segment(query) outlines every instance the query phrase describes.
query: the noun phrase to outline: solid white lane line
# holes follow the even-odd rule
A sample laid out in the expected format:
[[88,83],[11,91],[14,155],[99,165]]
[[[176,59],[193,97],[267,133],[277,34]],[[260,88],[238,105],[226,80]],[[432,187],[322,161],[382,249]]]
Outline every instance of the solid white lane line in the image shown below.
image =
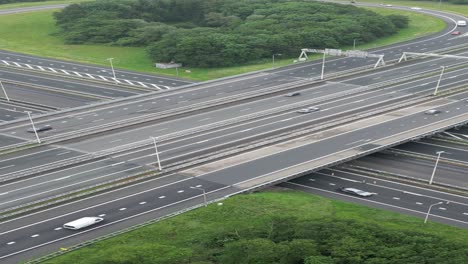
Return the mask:
[[121,161],[123,162],[119,162],[111,165],[109,166],[115,166],[125,163],[125,161]]
[[10,192],[3,192],[5,193],[0,193],[0,197],[2,195],[5,195],[9,193]]
[[64,152],[56,154],[57,156],[64,155],[70,153],[71,153],[71,151],[68,151]]
[[14,164],[6,166],[3,167],[0,167],[0,171],[2,169],[11,168],[9,167],[13,167],[16,165]]

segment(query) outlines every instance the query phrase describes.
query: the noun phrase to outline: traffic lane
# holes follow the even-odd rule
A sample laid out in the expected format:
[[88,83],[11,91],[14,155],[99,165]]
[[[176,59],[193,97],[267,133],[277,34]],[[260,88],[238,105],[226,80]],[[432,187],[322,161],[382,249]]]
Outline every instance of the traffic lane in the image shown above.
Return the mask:
[[[87,64],[73,62],[56,59],[45,58],[5,51],[0,51],[0,59],[2,60],[13,61],[23,63],[60,69],[107,76],[108,77],[113,77],[112,71],[110,65],[106,66],[102,66]],[[125,70],[118,69],[118,61],[117,57],[114,61],[115,71],[116,77],[119,78],[164,85],[172,87],[181,86],[195,83],[194,81],[186,80],[180,78],[160,76]]]
[[439,145],[448,147],[457,148],[461,149],[468,150],[468,146],[462,145],[463,144],[458,144],[454,142],[448,142],[440,139],[436,137],[431,137],[433,138],[425,138],[418,140],[421,142],[429,144]]
[[[377,90],[379,91],[364,92],[331,101],[324,103],[312,103],[320,98],[315,98],[316,92],[310,91],[303,92],[303,96],[293,98],[285,97],[277,97],[260,101],[261,102],[243,104],[172,121],[166,122],[109,135],[94,138],[67,145],[70,147],[86,151],[96,151],[97,147],[106,149],[110,148],[117,147],[123,144],[130,144],[145,138],[152,136],[170,135],[172,133],[178,133],[195,129],[193,123],[196,123],[198,128],[212,124],[217,123],[221,125],[223,121],[232,120],[268,110],[275,110],[271,106],[279,106],[279,112],[270,114],[244,122],[230,125],[226,128],[223,127],[221,133],[231,133],[225,129],[240,131],[253,135],[267,131],[277,130],[280,127],[296,126],[313,121],[322,122],[329,120],[332,116],[335,117],[347,114],[353,111],[365,111],[365,108],[375,108],[376,105],[381,105],[407,97],[407,93],[401,96],[394,91],[386,90]],[[313,106],[322,108],[319,111],[305,114],[298,113],[295,111],[308,106]],[[217,137],[220,129],[216,129],[213,133],[209,132],[202,132],[203,134],[208,133],[210,138],[200,139],[195,139],[194,141],[204,142],[212,137]],[[291,110],[281,111],[281,104],[293,106],[295,104],[303,105]],[[193,133],[189,138],[187,144],[193,140]],[[251,129],[258,128],[265,131],[257,131]],[[310,104],[304,104],[311,100]]]
[[[224,130],[212,132],[188,138],[189,139],[178,140],[159,144],[159,153],[163,164],[176,159],[179,160],[188,156],[193,156],[197,155],[201,152],[213,151],[215,149],[225,148],[230,145],[234,146],[240,141],[249,142],[246,140],[253,137],[262,138],[262,133],[269,133],[279,129],[288,130],[289,126],[296,126],[304,122],[309,123],[313,122],[310,119],[313,114],[307,115],[302,115],[292,112],[293,115],[297,117],[295,121],[293,117],[286,116],[281,119],[276,118],[276,121],[270,120],[262,120],[256,124],[251,123],[243,125],[228,128]],[[125,160],[145,165],[149,163],[155,163],[155,158],[154,149],[151,141],[149,146],[138,150],[132,150],[128,153],[121,154],[112,156],[113,159],[118,159]],[[61,179],[63,176],[63,172],[51,174],[51,179]],[[140,134],[133,132],[132,134],[138,138],[141,138]],[[361,102],[355,102],[356,106],[360,106]],[[70,184],[69,179],[65,182],[61,181],[63,183]],[[46,190],[39,189],[40,193]],[[315,116],[316,120],[321,116]],[[10,195],[15,195],[12,191]],[[41,179],[42,183],[46,180]],[[326,113],[323,113],[325,116],[327,118]]]
[[[440,115],[428,116],[421,113],[416,113],[398,117],[392,120],[377,124],[373,124],[367,127],[339,134],[323,140],[298,147],[271,155],[260,157],[252,161],[230,167],[225,169],[220,172],[214,172],[199,176],[209,180],[226,184],[234,184],[237,182],[249,180],[252,175],[264,175],[300,164],[329,155],[334,155],[342,151],[353,149],[357,151],[376,148],[381,146],[371,143],[375,140],[391,137],[397,133],[403,133],[416,128],[436,122],[443,121],[448,118],[464,115],[468,109],[468,105],[464,105],[462,109],[454,111],[444,112]],[[444,111],[451,108],[460,106],[460,102],[453,102],[438,108]]]
[[[392,81],[399,77],[405,77],[416,76],[420,74],[431,72],[440,72],[440,66],[451,67],[462,65],[464,64],[456,61],[457,60],[446,58],[438,58],[434,59],[429,59],[409,61],[395,65],[396,66],[390,66],[383,68],[378,68],[370,73],[366,73],[360,74],[356,77],[352,78],[345,78],[344,82],[357,85],[365,85],[369,83],[374,83],[377,81],[381,82],[388,81]],[[463,53],[459,55],[464,57],[467,53]]]
[[99,98],[93,98],[95,97],[80,94],[70,93],[64,91],[52,90],[45,88],[39,88],[29,87],[21,85],[3,83],[6,90],[7,89],[10,99],[28,103],[43,105],[49,107],[60,109],[70,108],[75,107],[81,106],[95,102],[99,100]]
[[[174,109],[175,107],[185,107],[197,103],[206,104],[205,99],[222,99],[229,95],[238,94],[241,86],[242,85],[234,86],[232,94],[230,92],[217,91],[217,88],[209,89],[203,89],[199,91],[186,91],[182,90],[165,95],[163,93],[155,98],[143,98],[131,102],[127,102],[109,107],[105,107],[101,110],[86,111],[78,113],[74,113],[69,116],[52,120],[38,122],[38,124],[54,124],[55,127],[60,128],[65,132],[74,131],[80,127],[88,127],[90,122],[100,122],[105,120],[106,123],[122,121],[123,117],[128,117],[149,116],[162,111]],[[267,78],[283,79],[277,85],[287,83],[286,79],[276,76],[270,76]],[[12,129],[7,129],[4,131],[18,131],[17,127]],[[93,120],[89,120],[90,116],[97,117]],[[199,99],[193,100],[189,99],[195,96]],[[238,82],[226,82],[234,85]],[[264,79],[264,75],[257,78]],[[83,117],[86,117],[83,121]]]
[[[412,158],[405,156],[386,155],[381,153],[376,153],[348,163],[354,166],[359,166],[404,176],[414,178],[428,182],[431,178],[435,162],[436,161],[430,161]],[[458,166],[451,164],[446,164],[443,160],[439,162],[433,181],[435,183],[447,184],[464,188],[468,188],[468,183],[466,180],[466,175],[467,171],[466,167]]]
[[15,109],[15,106],[3,104],[0,104],[0,122],[4,121],[5,122],[17,119],[23,117],[28,115],[23,112],[25,111],[17,111],[19,110]]
[[[427,91],[432,91],[433,87],[433,83],[437,83],[437,76],[432,76],[434,77],[425,78],[423,84],[416,85],[415,82],[411,82],[400,85],[393,88],[394,89],[400,89],[400,87],[410,87],[405,91],[408,93],[415,93],[424,91],[429,90]],[[447,79],[449,80],[444,81],[440,87],[440,91],[450,88],[453,83],[457,84],[464,78],[457,72],[452,72],[447,74]],[[144,114],[150,112],[154,112],[158,107],[153,106],[149,108],[142,104],[137,105],[138,110],[135,112],[139,114]],[[93,122],[97,120],[102,123],[103,122],[112,122],[106,116],[106,120],[103,120],[100,116],[95,118],[99,118],[92,121]],[[132,110],[124,106],[123,110],[127,110],[131,115]],[[330,94],[332,91],[328,90],[326,94]],[[315,91],[315,95],[316,94],[322,91]],[[170,98],[167,98],[166,101],[170,101]],[[94,116],[100,115],[96,113]],[[419,80],[418,83],[422,81],[423,80]],[[451,78],[455,76],[457,78]],[[183,98],[180,95],[179,98]],[[69,122],[70,125],[73,122]],[[71,130],[71,127],[67,128]]]
[[0,192],[2,199],[0,202],[0,209],[3,210],[33,202],[50,197],[67,193],[74,192],[83,188],[88,188],[132,175],[140,174],[148,171],[154,168],[134,163],[126,162],[120,162],[113,160],[105,160],[88,164],[75,166],[71,168],[65,169],[20,181],[0,186]]
[[415,154],[419,153],[433,156],[434,160],[437,158],[436,152],[442,151],[446,152],[441,155],[441,158],[446,160],[455,161],[468,162],[468,149],[463,149],[445,146],[437,144],[431,144],[419,141],[420,142],[414,142],[408,143],[394,147],[392,148],[399,150],[408,151]]
[[[399,212],[400,213],[411,215],[422,218],[426,216],[428,210],[430,205],[441,202],[441,204],[433,206],[428,220],[463,228],[468,228],[468,215],[464,215],[459,211],[466,212],[468,208],[457,204],[447,204],[445,201],[436,199],[432,200],[428,199],[426,204],[416,204],[421,202],[416,202],[419,197],[410,196],[406,198],[407,200],[415,198],[414,202],[402,202],[402,200],[394,199],[379,199],[379,194],[369,198],[363,198],[342,193],[335,190],[330,190],[327,185],[315,186],[310,183],[306,185],[301,185],[290,182],[279,184],[279,186],[312,193],[329,198],[365,205],[371,207]],[[374,189],[380,191],[380,189]]]
[[16,72],[9,70],[0,69],[0,75],[5,81],[4,82],[8,84],[8,80],[12,81],[23,82],[25,87],[29,83],[32,85],[38,85],[47,87],[48,89],[55,90],[53,89],[64,91],[77,92],[107,97],[111,96],[114,97],[124,97],[144,93],[143,91],[116,86],[112,86],[103,84],[98,84],[90,81],[58,78],[54,76],[45,76],[41,74],[35,74],[20,72]]
[[3,134],[0,133],[0,147],[12,146],[13,145],[19,143],[25,142],[25,140]]
[[[67,146],[88,151],[96,151],[98,146],[105,149],[119,146],[123,144],[129,144],[151,136],[157,136],[168,135],[172,133],[178,133],[188,130],[193,130],[194,126],[201,127],[218,122],[224,122],[232,119],[259,113],[263,111],[270,111],[284,106],[298,104],[297,108],[303,108],[306,103],[310,101],[310,105],[322,105],[320,104],[311,102],[318,102],[321,97],[316,97],[323,92],[319,90],[312,89],[307,91],[303,90],[302,96],[294,97],[277,96],[253,102],[250,102],[207,112],[164,122],[158,122],[157,124],[146,126],[142,128],[137,128],[131,131],[123,131],[113,135],[107,135],[69,144]],[[341,91],[342,86],[335,84],[327,86],[329,92]],[[80,117],[87,118],[101,118],[100,116],[90,115]],[[341,100],[352,100],[344,98]]]
[[[58,215],[51,219],[45,219],[27,226],[12,230],[11,229],[0,233],[0,256],[4,256],[13,252],[28,248],[51,241],[65,238],[71,235],[77,235],[84,231],[98,228],[126,218],[170,205],[178,202],[203,196],[202,189],[193,189],[189,187],[203,188],[207,194],[223,189],[228,188],[223,185],[207,182],[195,178],[180,183],[176,185],[171,185],[154,190],[137,193],[131,196],[119,198],[104,204],[98,204],[93,207],[81,210],[71,213]],[[61,228],[64,223],[80,218],[85,216],[102,216],[105,221],[82,231],[72,231]],[[13,244],[7,244],[12,242],[16,242]],[[31,237],[35,235],[40,235],[35,237]]]
[[[463,222],[468,227],[468,203],[458,203],[410,192],[403,189],[393,189],[371,183],[353,182],[349,180],[332,176],[327,176],[319,174],[315,174],[311,176],[302,177],[289,181],[289,183],[298,184],[303,186],[307,186],[338,193],[355,198],[362,199],[379,203],[405,208],[422,213],[426,212],[430,205],[442,202],[442,203],[434,207],[431,213],[438,216]],[[369,197],[363,197],[351,194],[340,192],[339,187],[354,188],[375,194]]]
[[69,5],[67,4],[58,4],[54,5],[46,5],[42,6],[26,7],[13,8],[5,9],[0,9],[0,15],[13,14],[27,12],[37,11],[53,9],[60,9],[65,7]]
[[4,154],[0,160],[0,178],[13,173],[17,173],[21,171],[33,168],[39,166],[54,163],[52,162],[62,161],[70,158],[79,156],[84,154],[74,150],[61,148],[56,146],[37,146],[39,147],[28,149],[23,150],[20,152],[10,153]]
[[460,203],[461,205],[468,206],[468,198],[464,196],[454,194],[436,190],[426,188],[379,178],[378,176],[370,176],[347,170],[346,168],[341,168],[333,167],[327,169],[321,170],[310,175],[318,174],[321,177],[335,177],[340,178],[346,181],[361,183],[372,184],[377,185],[381,187],[396,190],[402,190],[402,195],[406,195],[408,193],[412,195],[418,196],[422,196],[430,198],[437,199],[454,203]]

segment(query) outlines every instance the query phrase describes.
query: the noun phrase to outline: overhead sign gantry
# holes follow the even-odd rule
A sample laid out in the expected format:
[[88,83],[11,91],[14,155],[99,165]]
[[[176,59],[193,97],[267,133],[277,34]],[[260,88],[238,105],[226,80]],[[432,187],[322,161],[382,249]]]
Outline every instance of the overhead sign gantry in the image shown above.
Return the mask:
[[325,55],[336,56],[355,57],[360,58],[379,58],[374,66],[374,68],[378,67],[380,63],[383,67],[385,64],[384,58],[383,60],[384,55],[380,54],[373,54],[365,51],[357,50],[349,50],[343,51],[340,49],[311,49],[305,48],[301,49],[301,53],[298,60],[303,61],[308,59],[307,53],[323,53],[322,67],[321,78],[323,81],[324,74]]

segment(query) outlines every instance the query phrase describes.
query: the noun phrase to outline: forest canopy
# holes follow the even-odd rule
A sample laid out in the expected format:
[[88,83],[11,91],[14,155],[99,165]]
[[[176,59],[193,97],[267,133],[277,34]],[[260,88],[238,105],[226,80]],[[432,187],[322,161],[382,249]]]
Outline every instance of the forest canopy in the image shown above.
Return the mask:
[[201,67],[215,67],[236,65],[271,57],[273,54],[280,53],[286,56],[296,56],[301,48],[337,48],[344,45],[352,45],[353,40],[363,43],[394,34],[400,29],[408,26],[408,17],[397,15],[383,16],[355,6],[305,1],[271,0],[100,0],[71,5],[54,15],[61,34],[67,44],[78,44],[97,43],[124,46],[145,46],[149,55],[154,62],[179,62],[186,66]]

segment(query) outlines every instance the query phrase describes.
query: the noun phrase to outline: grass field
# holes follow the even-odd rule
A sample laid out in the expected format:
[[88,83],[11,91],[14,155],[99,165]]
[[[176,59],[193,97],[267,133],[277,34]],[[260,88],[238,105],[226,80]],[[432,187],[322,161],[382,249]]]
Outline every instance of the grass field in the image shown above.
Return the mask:
[[22,7],[41,6],[46,5],[65,4],[70,4],[82,2],[92,1],[94,0],[58,0],[54,1],[34,2],[26,2],[16,3],[2,4],[0,5],[0,9],[9,9]]
[[[15,51],[35,55],[83,62],[107,66],[106,58],[113,57],[115,66],[118,68],[169,75],[176,75],[175,69],[163,70],[154,68],[152,62],[146,56],[144,48],[134,48],[97,45],[64,45],[60,37],[55,36],[56,30],[52,16],[53,11],[44,11],[29,13],[0,16],[0,49]],[[428,16],[406,12],[375,8],[373,10],[386,15],[396,13],[410,16],[410,27],[401,31],[399,34],[364,45],[357,44],[357,48],[361,49],[386,45],[411,39],[441,30],[444,26],[442,21]],[[235,67],[212,69],[198,69],[190,68],[191,73],[186,73],[184,68],[179,70],[180,77],[198,80],[208,80],[272,67],[272,63],[270,59],[254,64]],[[291,64],[294,59],[277,57],[275,61],[275,66],[281,66]],[[348,47],[342,47],[343,49],[350,48],[352,44]],[[300,52],[298,48],[298,56]]]
[[212,204],[206,208],[201,208],[167,220],[125,234],[64,255],[45,262],[50,264],[69,263],[100,263],[113,248],[123,249],[127,246],[143,245],[149,243],[168,250],[163,254],[174,254],[170,249],[183,248],[192,252],[192,263],[210,263],[212,262],[200,262],[215,252],[210,248],[205,248],[217,234],[235,233],[239,231],[239,237],[247,230],[264,230],[268,228],[269,219],[276,215],[291,217],[307,221],[319,221],[324,218],[343,219],[352,219],[362,224],[378,226],[383,229],[396,230],[401,232],[414,231],[436,235],[443,238],[447,238],[456,243],[468,246],[468,230],[459,229],[431,222],[424,224],[422,219],[391,212],[333,200],[300,192],[290,191],[270,191],[245,195],[239,195],[223,201],[223,205]]

